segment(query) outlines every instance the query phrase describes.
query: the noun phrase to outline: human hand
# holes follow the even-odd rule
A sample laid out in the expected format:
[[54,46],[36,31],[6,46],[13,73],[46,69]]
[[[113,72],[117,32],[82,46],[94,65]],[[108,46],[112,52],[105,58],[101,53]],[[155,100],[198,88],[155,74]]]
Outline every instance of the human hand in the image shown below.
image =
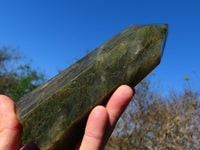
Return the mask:
[[[131,100],[134,93],[132,89],[126,85],[122,85],[115,91],[105,106],[96,106],[91,112],[89,116],[82,141],[77,147],[77,150],[98,150],[103,149],[115,126],[119,118]],[[16,116],[15,111],[15,106],[13,102],[7,96],[0,95],[0,150],[17,150],[19,146],[21,140],[22,134],[22,127],[19,122]],[[31,142],[22,148],[22,150],[38,150],[37,146],[32,142]]]
[[16,115],[15,112],[15,105],[13,101],[9,98],[7,96],[1,95],[0,96],[0,150],[17,150],[19,146],[21,140],[22,134],[22,127],[18,120]]

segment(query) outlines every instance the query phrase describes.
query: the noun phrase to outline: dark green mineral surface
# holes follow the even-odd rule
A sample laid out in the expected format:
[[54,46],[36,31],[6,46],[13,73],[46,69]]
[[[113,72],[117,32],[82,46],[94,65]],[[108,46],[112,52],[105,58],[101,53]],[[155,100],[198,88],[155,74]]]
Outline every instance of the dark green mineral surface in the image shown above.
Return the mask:
[[74,149],[74,147],[83,135],[86,122],[88,115],[92,108],[97,105],[105,105],[107,101],[117,87],[123,84],[126,84],[132,87],[136,86],[139,82],[157,66],[160,62],[166,39],[168,27],[168,24],[160,24],[156,25],[132,25],[122,31],[102,45],[56,76],[29,94],[24,97],[16,104],[20,114],[20,120],[23,126],[23,136],[22,145],[32,140],[43,150],[55,150]]

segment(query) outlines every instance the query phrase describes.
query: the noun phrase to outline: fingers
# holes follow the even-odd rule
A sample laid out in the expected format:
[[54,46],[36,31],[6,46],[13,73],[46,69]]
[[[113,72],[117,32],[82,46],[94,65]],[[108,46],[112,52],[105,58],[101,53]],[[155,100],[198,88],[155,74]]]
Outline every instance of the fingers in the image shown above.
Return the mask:
[[104,138],[103,145],[106,145],[107,141],[112,133],[115,127],[118,120],[122,114],[125,110],[127,106],[131,100],[134,94],[134,93],[133,89],[126,85],[122,85],[117,89],[111,97],[109,101],[107,102],[106,106],[105,106],[108,113],[108,121],[109,119],[107,130],[105,132]]
[[108,117],[107,110],[102,106],[96,106],[92,111],[89,116],[86,127],[85,132],[82,143],[81,142],[80,150],[100,150],[101,148],[104,135],[105,129],[106,131],[106,126],[108,121]]
[[9,98],[7,96],[1,95],[0,96],[0,149],[11,150],[17,150],[19,146],[21,140],[22,132],[22,127],[17,118],[15,112],[15,105],[13,101]]
[[[127,106],[131,99],[133,95],[133,90],[129,87],[125,85],[119,87],[111,97],[105,107],[101,106],[98,106],[93,109],[89,116],[85,131],[85,135],[84,135],[82,143],[80,147],[80,150],[98,150],[103,148],[102,145],[104,145],[105,141],[110,135],[117,122],[117,121]],[[21,140],[22,132],[22,127],[19,122],[16,116],[15,111],[15,106],[11,99],[10,100],[7,96],[0,95],[0,149],[13,150],[17,150],[19,146]],[[27,149],[26,145],[25,147],[21,149]]]
[[126,108],[132,98],[134,93],[132,89],[131,87],[130,89],[130,87],[126,85],[123,85],[119,87],[114,93],[111,97],[109,101],[107,102],[106,107],[105,105],[107,111],[108,111],[109,118],[109,122],[112,127],[114,127],[119,118]]
[[119,118],[124,111],[127,106],[132,98],[134,93],[132,89],[129,86],[123,85],[116,90],[107,103],[105,107],[101,106],[98,106],[93,109],[89,116],[86,127],[85,132],[82,143],[81,142],[80,150],[98,150],[102,149],[114,128]]

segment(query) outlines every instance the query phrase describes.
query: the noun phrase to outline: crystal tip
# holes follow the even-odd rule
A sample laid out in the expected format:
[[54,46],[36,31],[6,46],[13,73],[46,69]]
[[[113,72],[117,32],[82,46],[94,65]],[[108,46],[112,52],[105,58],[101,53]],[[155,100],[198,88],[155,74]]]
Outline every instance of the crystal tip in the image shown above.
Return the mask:
[[164,36],[162,45],[161,50],[161,58],[163,56],[164,50],[166,44],[168,33],[169,24],[164,24],[160,27],[162,28],[164,32]]

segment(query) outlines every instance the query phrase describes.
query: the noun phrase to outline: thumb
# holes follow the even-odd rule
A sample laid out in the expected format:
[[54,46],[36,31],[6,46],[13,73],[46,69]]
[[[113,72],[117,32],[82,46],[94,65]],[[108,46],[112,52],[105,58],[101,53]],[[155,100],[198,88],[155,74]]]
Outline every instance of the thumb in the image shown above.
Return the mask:
[[9,98],[7,96],[1,95],[0,96],[0,149],[9,150],[18,150],[19,145],[20,145],[22,134],[22,127],[16,116],[15,111],[15,105],[13,101]]

